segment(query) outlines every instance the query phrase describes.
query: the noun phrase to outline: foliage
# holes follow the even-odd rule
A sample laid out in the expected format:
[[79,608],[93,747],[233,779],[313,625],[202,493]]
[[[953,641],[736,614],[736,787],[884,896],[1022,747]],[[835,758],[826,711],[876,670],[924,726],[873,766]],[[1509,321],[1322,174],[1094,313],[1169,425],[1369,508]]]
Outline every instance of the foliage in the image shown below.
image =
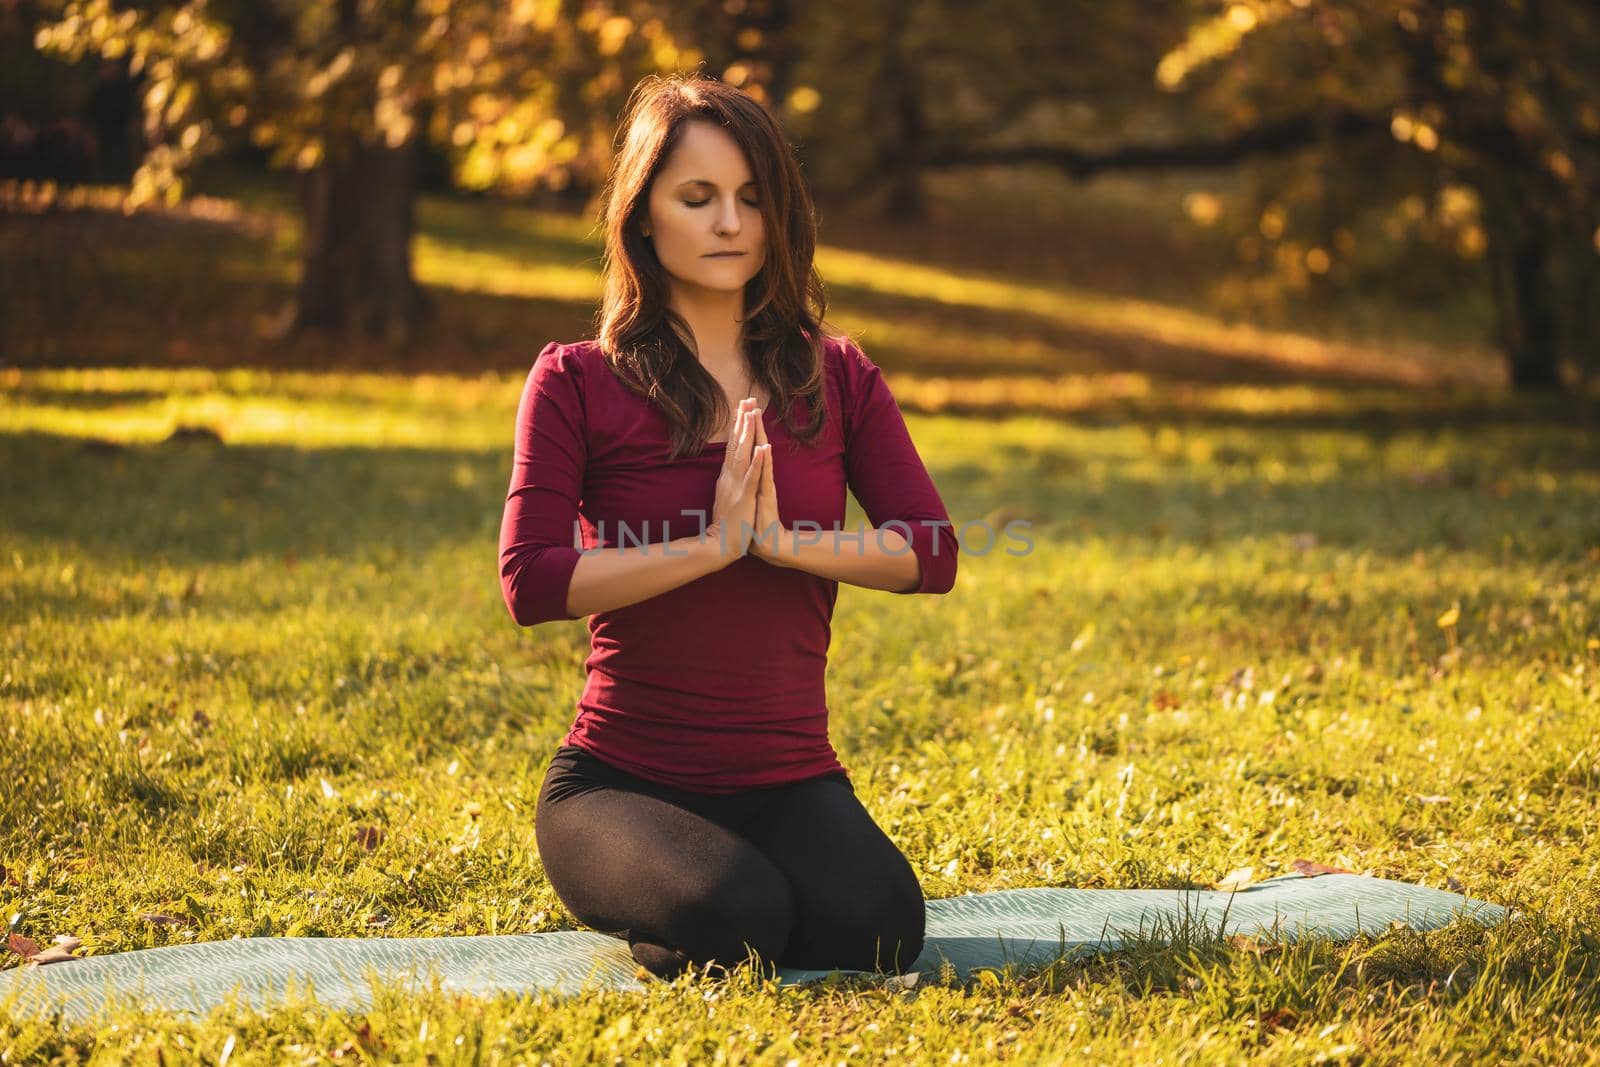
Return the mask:
[[[1287,122],[1305,126],[1314,150],[1285,163],[1254,167],[1256,192],[1236,229],[1241,258],[1271,269],[1280,282],[1297,289],[1349,281],[1374,263],[1373,246],[1404,249],[1403,270],[1387,272],[1403,286],[1430,274],[1434,291],[1486,285],[1499,305],[1500,343],[1512,356],[1514,377],[1520,361],[1553,354],[1592,374],[1600,325],[1600,153],[1600,76],[1592,59],[1600,49],[1600,17],[1588,3],[1436,3],[1413,0],[1248,0],[1204,0],[1185,42],[1162,59],[1156,73],[1162,85],[1183,93],[1223,131]],[[1195,215],[1210,221],[1220,212],[1215,196],[1194,199]],[[1335,133],[1334,118],[1353,119]]]
[[672,38],[649,4],[542,0],[268,0],[174,0],[130,6],[113,0],[61,0],[59,18],[39,31],[39,46],[72,59],[89,52],[113,58],[127,55],[147,79],[145,103],[151,137],[157,141],[133,188],[135,202],[180,195],[177,172],[236,132],[271,150],[274,163],[304,171],[356,144],[400,145],[423,135],[453,151],[458,184],[466,188],[564,186],[576,172],[590,173],[607,160],[616,114],[639,73],[695,59]]

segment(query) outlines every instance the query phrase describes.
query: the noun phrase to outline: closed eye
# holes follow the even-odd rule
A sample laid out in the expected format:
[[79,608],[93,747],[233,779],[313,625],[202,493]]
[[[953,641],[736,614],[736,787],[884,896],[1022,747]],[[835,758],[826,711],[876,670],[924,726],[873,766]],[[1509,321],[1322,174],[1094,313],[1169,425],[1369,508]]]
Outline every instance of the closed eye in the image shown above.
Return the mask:
[[[697,201],[684,201],[685,206],[694,207],[698,207],[703,206],[709,203],[709,198]],[[746,200],[743,202],[749,206],[755,207],[759,206],[759,201]]]

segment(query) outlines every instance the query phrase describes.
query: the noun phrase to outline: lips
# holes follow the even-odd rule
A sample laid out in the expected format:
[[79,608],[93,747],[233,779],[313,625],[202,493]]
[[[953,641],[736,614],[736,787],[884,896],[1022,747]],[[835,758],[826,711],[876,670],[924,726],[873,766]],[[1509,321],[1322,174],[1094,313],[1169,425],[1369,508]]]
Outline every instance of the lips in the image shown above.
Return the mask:
[[745,253],[741,251],[736,251],[732,252],[723,252],[707,254],[704,258],[731,258],[744,255]]

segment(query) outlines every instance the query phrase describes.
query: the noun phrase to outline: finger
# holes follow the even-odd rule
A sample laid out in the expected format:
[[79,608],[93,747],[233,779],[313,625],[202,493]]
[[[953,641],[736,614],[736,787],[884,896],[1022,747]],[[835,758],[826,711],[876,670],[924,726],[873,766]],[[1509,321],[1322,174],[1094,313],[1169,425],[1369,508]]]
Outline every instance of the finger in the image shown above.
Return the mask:
[[747,489],[751,487],[752,480],[754,479],[757,486],[759,485],[759,480],[763,466],[759,451],[754,457],[745,473],[744,484]]
[[748,462],[753,456],[753,448],[755,444],[755,432],[753,426],[755,420],[750,410],[746,409],[743,416],[743,421],[741,443],[741,454]]

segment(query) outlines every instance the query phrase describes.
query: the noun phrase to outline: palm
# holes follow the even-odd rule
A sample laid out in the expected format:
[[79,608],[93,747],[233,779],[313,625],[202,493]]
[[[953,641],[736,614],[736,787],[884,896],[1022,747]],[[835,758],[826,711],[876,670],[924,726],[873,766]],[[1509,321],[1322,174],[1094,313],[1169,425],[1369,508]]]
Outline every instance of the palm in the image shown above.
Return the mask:
[[[754,519],[755,539],[752,543],[752,548],[759,556],[776,547],[775,533],[781,530],[777,493],[774,479],[772,458],[769,450],[759,481]],[[759,416],[755,421],[757,432],[756,445],[768,444],[762,422]]]

